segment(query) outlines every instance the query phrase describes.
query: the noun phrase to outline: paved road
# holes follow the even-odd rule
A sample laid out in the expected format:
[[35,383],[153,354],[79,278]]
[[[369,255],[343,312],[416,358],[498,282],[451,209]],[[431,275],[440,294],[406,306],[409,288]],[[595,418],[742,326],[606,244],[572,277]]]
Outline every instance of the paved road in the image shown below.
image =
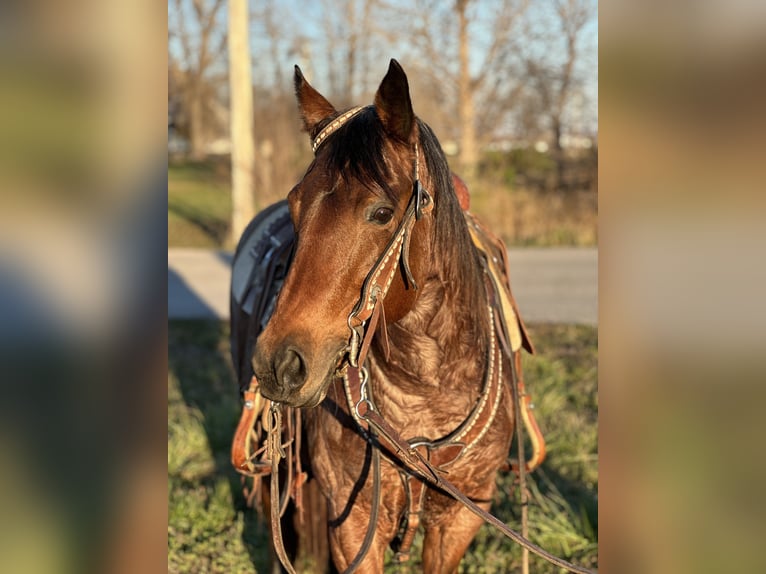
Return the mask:
[[[593,248],[527,248],[509,250],[513,292],[525,322],[578,323],[596,325],[598,312],[597,282],[597,250]],[[174,319],[208,318],[229,319],[229,290],[231,253],[196,249],[168,249],[168,315]]]

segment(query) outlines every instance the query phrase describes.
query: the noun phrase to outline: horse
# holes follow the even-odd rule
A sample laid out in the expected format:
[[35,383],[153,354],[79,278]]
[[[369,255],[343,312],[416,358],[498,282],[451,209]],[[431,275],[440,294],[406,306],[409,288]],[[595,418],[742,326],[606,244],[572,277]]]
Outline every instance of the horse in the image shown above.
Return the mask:
[[[479,229],[463,211],[445,155],[433,130],[414,114],[406,73],[396,60],[392,60],[371,105],[340,111],[308,83],[297,65],[293,79],[303,127],[310,137],[316,156],[286,198],[296,238],[291,261],[271,315],[255,342],[250,365],[261,395],[275,404],[301,411],[301,453],[307,479],[323,495],[326,535],[334,568],[339,571],[382,572],[387,547],[397,550],[397,559],[407,560],[415,530],[423,528],[422,563],[425,572],[455,572],[483,521],[448,494],[409,471],[372,429],[360,424],[360,405],[381,415],[439,473],[444,473],[464,495],[488,512],[496,487],[496,476],[507,464],[516,419],[511,380],[518,343],[510,346],[508,329],[499,328],[498,309],[487,268],[506,254],[477,249],[475,237]],[[352,401],[347,393],[351,363],[363,380],[361,395]],[[519,316],[521,346],[533,351]]]

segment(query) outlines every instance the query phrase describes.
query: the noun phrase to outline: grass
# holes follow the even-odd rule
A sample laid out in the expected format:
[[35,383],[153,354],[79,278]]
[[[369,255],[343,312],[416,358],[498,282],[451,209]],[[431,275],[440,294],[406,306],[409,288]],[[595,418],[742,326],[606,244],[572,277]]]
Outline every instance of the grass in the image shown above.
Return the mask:
[[246,509],[239,477],[231,467],[228,455],[232,433],[237,421],[240,404],[228,355],[228,337],[223,323],[203,321],[170,322],[169,333],[168,411],[168,572],[183,573],[248,572],[266,570],[268,556],[262,551],[268,544],[267,531],[254,514]]
[[187,247],[216,248],[231,247],[228,236],[231,217],[231,198],[228,163],[216,159],[202,162],[171,162],[168,167],[168,246],[173,247]]
[[[239,399],[229,357],[228,326],[224,323],[204,321],[170,321],[169,328],[168,411],[168,571],[172,573],[266,572],[268,563],[268,533],[254,511],[246,508],[238,475],[230,468],[229,457],[230,440],[239,415]],[[536,324],[529,328],[540,355],[524,359],[525,378],[536,403],[536,415],[548,443],[548,456],[541,469],[530,476],[530,532],[532,540],[552,552],[586,566],[597,565],[597,492],[598,480],[597,449],[597,330],[586,326]],[[461,564],[461,573],[495,573],[519,570],[521,548],[484,526]],[[519,529],[519,503],[511,474],[500,476],[493,512],[513,528]],[[530,571],[537,573],[554,573],[557,569],[531,556]],[[386,567],[386,572],[412,572],[420,570],[415,552],[410,565]]]
[[521,247],[530,246],[541,247],[564,246],[596,246],[598,237],[597,220],[597,194],[585,191],[555,192],[538,192],[481,182],[471,191],[471,211],[478,215],[494,233],[501,237],[507,246]]
[[[510,246],[592,246],[597,244],[597,194],[590,192],[542,193],[500,184],[487,179],[478,181],[471,191],[471,210]],[[231,213],[229,170],[226,160],[209,160],[204,162],[170,162],[168,169],[168,246],[176,247],[233,248],[233,243],[228,236]]]

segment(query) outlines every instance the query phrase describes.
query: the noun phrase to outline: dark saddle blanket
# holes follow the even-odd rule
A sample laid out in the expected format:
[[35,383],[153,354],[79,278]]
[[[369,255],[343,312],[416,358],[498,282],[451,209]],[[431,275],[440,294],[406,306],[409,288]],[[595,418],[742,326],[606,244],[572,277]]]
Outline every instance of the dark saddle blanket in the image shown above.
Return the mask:
[[[246,387],[252,375],[250,360],[255,341],[273,313],[275,302],[288,271],[294,251],[295,234],[286,199],[265,208],[248,224],[237,245],[232,265],[231,292],[231,348],[232,358],[241,387]],[[247,337],[237,336],[247,329]]]

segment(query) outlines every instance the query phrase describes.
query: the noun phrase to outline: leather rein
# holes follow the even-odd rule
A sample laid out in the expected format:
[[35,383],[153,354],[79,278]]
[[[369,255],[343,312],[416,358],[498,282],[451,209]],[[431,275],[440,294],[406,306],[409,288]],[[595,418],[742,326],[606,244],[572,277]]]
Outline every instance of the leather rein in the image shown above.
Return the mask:
[[[433,199],[420,182],[418,171],[419,157],[416,143],[413,192],[402,219],[387,245],[364,280],[360,297],[347,319],[350,335],[346,358],[337,373],[342,379],[349,410],[371,452],[373,481],[372,506],[368,529],[358,553],[345,572],[350,573],[356,570],[366,554],[374,536],[380,499],[380,460],[381,450],[391,460],[401,464],[410,504],[405,530],[397,558],[405,561],[418,524],[422,491],[427,483],[448,494],[475,514],[529,551],[554,564],[571,572],[590,574],[595,572],[552,555],[509,527],[470,499],[444,477],[443,469],[482,438],[492,423],[501,400],[503,352],[510,357],[517,429],[522,421],[529,423],[529,400],[519,379],[520,337],[515,329],[510,329],[498,315],[513,312],[494,284],[493,256],[486,252],[484,261],[488,296],[487,316],[491,333],[487,370],[480,399],[468,417],[449,435],[436,441],[404,440],[375,407],[365,362],[373,338],[380,332],[384,356],[389,357],[383,301],[401,264],[408,283],[417,290],[408,262],[411,232],[416,222],[433,209]],[[282,440],[282,412],[280,403],[272,402],[268,412],[266,456],[270,461],[270,498],[272,535],[276,553],[288,573],[295,573],[284,547],[280,519],[287,501],[279,495],[279,461],[293,451],[285,452]],[[314,140],[314,152],[330,134],[364,108],[353,108],[327,125]],[[252,400],[262,400],[254,376],[250,387],[245,393],[245,408],[254,411]],[[232,448],[232,459],[237,469],[252,468],[251,460],[246,460]],[[236,436],[251,431],[255,415],[251,414],[246,422],[240,421]],[[519,475],[539,464],[544,454],[544,446],[535,463],[520,464]],[[413,478],[422,485],[413,495]],[[476,230],[469,227],[476,245]]]

